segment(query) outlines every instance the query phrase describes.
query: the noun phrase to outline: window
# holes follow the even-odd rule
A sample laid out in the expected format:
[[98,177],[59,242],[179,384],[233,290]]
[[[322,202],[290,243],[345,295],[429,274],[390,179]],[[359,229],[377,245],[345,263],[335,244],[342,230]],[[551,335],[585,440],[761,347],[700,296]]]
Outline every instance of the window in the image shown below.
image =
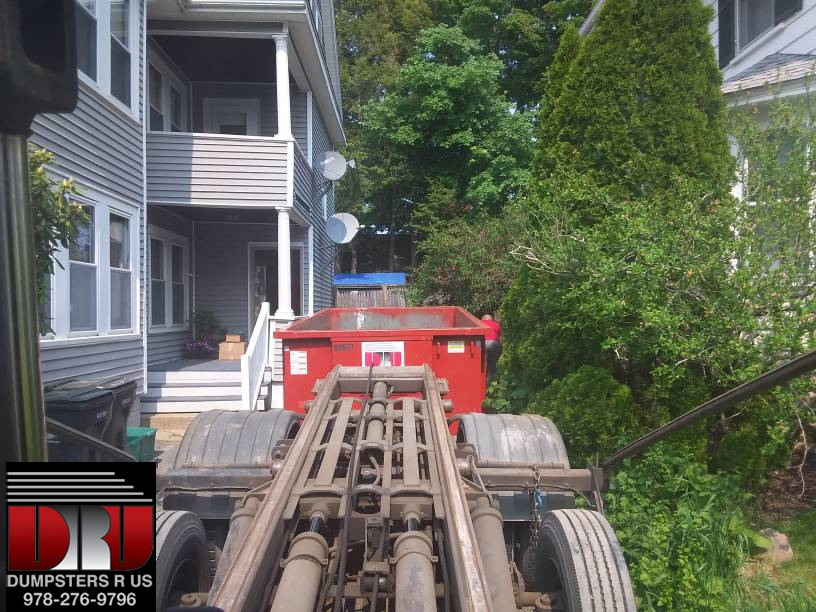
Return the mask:
[[97,72],[97,59],[96,44],[97,36],[95,0],[78,0],[78,6],[75,11],[77,63],[79,69],[92,79],[96,80]]
[[188,239],[159,227],[150,226],[148,230],[150,235],[150,323],[152,331],[158,328],[177,329],[188,325],[188,262],[187,258],[188,248]]
[[57,249],[54,258],[53,274],[49,276],[50,290],[43,308],[50,315],[52,332],[44,340],[57,342],[76,337],[101,336],[138,331],[137,300],[137,281],[139,274],[138,206],[119,201],[111,202],[107,197],[84,190],[83,196],[74,196],[87,215],[86,220],[78,228],[75,236],[66,249]]
[[172,293],[172,323],[175,325],[183,325],[185,322],[185,295],[184,272],[183,250],[181,246],[175,245],[171,245]]
[[802,0],[721,0],[718,4],[719,54],[719,63],[722,68],[733,60],[737,52],[769,30],[787,19],[802,9]]
[[111,329],[129,329],[131,325],[131,285],[130,238],[129,219],[123,217],[116,214],[110,214],[110,281]]
[[137,62],[133,61],[133,50],[138,48],[138,9],[140,3],[129,0],[77,0],[76,12],[77,59],[80,72],[94,82],[99,90],[126,106],[132,113],[136,112],[133,93],[138,86]]
[[187,106],[188,102],[187,87],[159,56],[152,54],[148,66],[148,94],[150,109],[149,130],[154,131],[163,131],[182,132],[187,131]]
[[69,246],[70,274],[70,331],[95,331],[97,326],[96,313],[96,280],[95,231],[94,206],[82,206],[88,216],[87,221],[79,226],[76,237]]
[[150,130],[157,131],[162,131],[164,128],[164,117],[162,113],[162,97],[162,74],[151,64],[149,64],[149,86],[150,120]]
[[171,85],[170,88],[170,115],[171,131],[176,132],[182,132],[183,112],[183,97],[181,92],[176,88]]
[[164,243],[156,239],[151,239],[150,244],[151,297],[151,325],[156,326],[165,324],[165,305],[166,297],[165,292],[164,269]]
[[111,94],[125,104],[130,106],[131,94],[130,88],[131,80],[131,72],[130,68],[131,58],[129,48],[129,24],[130,4],[128,0],[111,0],[110,10],[111,48]]

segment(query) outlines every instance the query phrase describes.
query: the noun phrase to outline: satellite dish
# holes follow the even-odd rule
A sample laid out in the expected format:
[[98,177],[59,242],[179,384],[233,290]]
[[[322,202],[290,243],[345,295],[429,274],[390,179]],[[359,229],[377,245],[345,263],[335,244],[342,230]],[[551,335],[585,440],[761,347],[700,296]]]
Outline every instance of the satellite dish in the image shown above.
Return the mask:
[[337,213],[328,218],[326,222],[326,231],[329,238],[332,242],[339,244],[345,244],[351,241],[355,236],[359,228],[359,223],[357,219],[354,215],[347,213]]
[[335,151],[327,151],[320,155],[317,161],[319,167],[324,178],[330,181],[338,181],[345,173],[348,165],[344,157],[339,153]]

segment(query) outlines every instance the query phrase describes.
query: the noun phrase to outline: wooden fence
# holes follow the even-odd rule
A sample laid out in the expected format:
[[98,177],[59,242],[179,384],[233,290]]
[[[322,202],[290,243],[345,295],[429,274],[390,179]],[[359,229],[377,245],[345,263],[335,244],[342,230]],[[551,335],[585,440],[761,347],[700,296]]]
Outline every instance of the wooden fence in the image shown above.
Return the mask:
[[406,307],[405,292],[405,287],[401,285],[384,285],[375,287],[369,286],[351,287],[347,286],[335,287],[335,303],[337,307],[354,308],[383,306],[396,307]]

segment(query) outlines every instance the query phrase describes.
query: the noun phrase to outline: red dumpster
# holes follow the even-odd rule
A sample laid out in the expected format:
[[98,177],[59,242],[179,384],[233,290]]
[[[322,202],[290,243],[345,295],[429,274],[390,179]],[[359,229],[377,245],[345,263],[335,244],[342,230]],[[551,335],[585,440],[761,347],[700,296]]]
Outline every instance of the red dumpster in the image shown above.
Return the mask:
[[461,307],[405,307],[401,308],[330,308],[296,322],[274,334],[282,339],[284,362],[283,392],[285,409],[304,413],[304,402],[314,399],[311,392],[315,381],[324,378],[334,366],[403,366],[430,365],[438,378],[447,378],[454,413],[480,411],[486,390],[484,336],[488,328],[478,319]]

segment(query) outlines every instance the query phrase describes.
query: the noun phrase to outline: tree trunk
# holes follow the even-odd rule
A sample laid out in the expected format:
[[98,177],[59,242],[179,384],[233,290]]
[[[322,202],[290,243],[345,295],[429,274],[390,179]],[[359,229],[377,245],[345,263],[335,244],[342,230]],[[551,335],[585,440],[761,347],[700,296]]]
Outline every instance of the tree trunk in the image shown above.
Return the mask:
[[388,240],[388,270],[393,273],[395,266],[395,235],[392,227],[389,231]]
[[396,206],[392,201],[391,214],[391,223],[389,228],[388,243],[388,270],[393,273],[395,266],[395,238],[396,210]]
[[353,242],[349,245],[351,252],[351,258],[350,271],[353,275],[357,273],[358,242]]

